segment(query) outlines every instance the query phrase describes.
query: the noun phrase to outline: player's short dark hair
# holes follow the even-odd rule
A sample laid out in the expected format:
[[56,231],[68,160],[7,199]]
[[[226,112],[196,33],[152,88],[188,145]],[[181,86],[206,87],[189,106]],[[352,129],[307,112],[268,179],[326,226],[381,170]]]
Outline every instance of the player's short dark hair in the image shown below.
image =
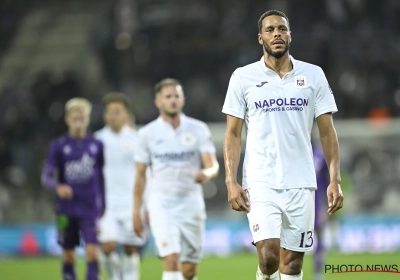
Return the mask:
[[270,10],[261,15],[260,20],[259,18],[258,25],[259,33],[261,33],[262,25],[262,23],[263,19],[269,16],[274,15],[280,16],[286,19],[288,24],[288,28],[290,29],[289,19],[288,18],[283,12],[276,10]]
[[121,103],[126,109],[129,113],[131,110],[131,102],[128,96],[125,94],[118,92],[110,92],[103,97],[102,102],[104,107],[105,107],[109,104],[114,102]]
[[155,91],[155,95],[158,96],[158,95],[161,91],[163,87],[171,85],[176,86],[180,86],[182,89],[183,91],[183,87],[180,81],[176,79],[170,78],[165,78],[163,79],[155,85],[154,89]]

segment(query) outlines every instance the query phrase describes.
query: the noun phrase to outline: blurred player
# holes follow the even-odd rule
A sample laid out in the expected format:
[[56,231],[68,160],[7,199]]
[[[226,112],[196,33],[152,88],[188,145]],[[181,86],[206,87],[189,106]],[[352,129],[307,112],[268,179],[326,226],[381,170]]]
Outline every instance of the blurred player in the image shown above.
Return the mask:
[[[227,116],[227,130],[225,136],[224,151],[227,189],[229,202],[233,210],[248,212],[249,224],[258,253],[259,265],[255,279],[279,279],[279,268],[282,280],[293,280],[302,279],[302,267],[304,252],[312,250],[314,227],[314,191],[317,187],[311,147],[311,131],[315,117],[320,133],[320,137],[330,172],[330,182],[327,193],[329,205],[328,211],[331,215],[342,207],[343,199],[340,187],[339,160],[339,149],[337,137],[332,120],[332,113],[337,111],[334,98],[322,69],[314,65],[299,61],[290,56],[288,50],[292,39],[288,19],[284,13],[277,11],[268,11],[262,15],[259,21],[258,43],[263,47],[263,56],[260,61],[237,69],[231,77],[223,111]],[[244,119],[247,127],[247,135],[246,150],[243,169],[243,189],[237,182],[237,170],[240,157],[241,135]]]
[[313,152],[314,164],[316,173],[317,185],[317,189],[315,192],[315,233],[317,237],[318,241],[315,245],[314,254],[314,280],[323,280],[323,271],[322,271],[326,255],[323,244],[323,230],[325,225],[327,221],[327,217],[325,209],[326,199],[327,187],[329,183],[329,172],[324,156],[323,150],[321,146],[315,143],[314,142],[313,148]]
[[[217,175],[219,168],[215,153],[215,148],[211,140],[210,131],[205,123],[186,116],[182,112],[185,99],[181,84],[176,79],[164,79],[155,86],[156,97],[155,103],[160,112],[160,117],[139,130],[139,145],[135,155],[137,166],[137,174],[135,187],[134,218],[135,231],[139,234],[143,234],[144,229],[140,214],[140,210],[146,179],[146,168],[150,165],[152,174],[151,187],[148,193],[147,209],[149,213],[150,225],[159,254],[163,261],[163,270],[162,280],[196,280],[197,266],[201,258],[206,213],[201,184],[209,180]],[[204,169],[200,169],[203,162]]]
[[63,247],[63,257],[62,274],[64,280],[77,280],[74,267],[75,259],[75,247],[80,244],[80,234],[85,242],[87,266],[87,280],[99,280],[99,272],[97,258],[98,253],[97,222],[105,210],[104,193],[104,184],[102,171],[103,165],[103,144],[86,133],[90,118],[91,104],[84,98],[73,98],[66,103],[65,108],[66,114],[65,118],[68,128],[68,134],[62,136],[51,143],[49,153],[43,170],[42,181],[45,186],[55,191],[57,195],[56,209],[58,233],[58,243]]
[[[104,170],[106,197],[107,210],[101,220],[99,238],[102,243],[103,251],[105,255],[104,265],[111,280],[135,280],[139,279],[139,274],[140,258],[138,252],[138,247],[142,246],[145,240],[135,234],[132,223],[133,207],[133,202],[132,197],[136,167],[134,159],[134,149],[137,139],[137,132],[128,125],[131,121],[130,110],[130,102],[127,96],[120,93],[110,93],[103,98],[105,127],[95,133],[95,137],[103,142],[105,163]],[[124,252],[121,260],[116,251],[118,243],[123,245]]]

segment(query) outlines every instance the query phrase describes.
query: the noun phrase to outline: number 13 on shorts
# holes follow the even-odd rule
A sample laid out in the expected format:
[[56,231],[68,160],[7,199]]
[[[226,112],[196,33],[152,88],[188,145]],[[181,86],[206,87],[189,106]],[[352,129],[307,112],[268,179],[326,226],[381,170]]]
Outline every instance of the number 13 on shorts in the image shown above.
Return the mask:
[[309,231],[305,232],[302,232],[301,234],[301,238],[299,247],[302,248],[307,248],[312,247],[313,243],[313,231]]

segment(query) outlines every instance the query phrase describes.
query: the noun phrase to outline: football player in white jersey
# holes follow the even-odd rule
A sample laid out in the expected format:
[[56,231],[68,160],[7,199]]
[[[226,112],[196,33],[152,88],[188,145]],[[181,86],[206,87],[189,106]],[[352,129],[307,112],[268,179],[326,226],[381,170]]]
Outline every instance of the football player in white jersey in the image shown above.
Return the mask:
[[[137,139],[137,132],[129,126],[130,118],[130,102],[128,97],[121,93],[109,93],[103,98],[105,127],[95,133],[95,137],[102,141],[104,145],[104,155],[105,159],[104,172],[106,192],[106,203],[108,207],[100,222],[100,229],[99,238],[102,243],[104,255],[104,266],[109,276],[110,280],[135,280],[139,279],[139,272],[140,260],[138,248],[143,245],[145,241],[145,237],[140,237],[136,235],[133,229],[132,222],[133,204],[132,195],[134,184],[136,167],[134,160],[135,147]],[[118,244],[123,245],[123,253],[120,257],[116,250]]]
[[[227,116],[227,126],[224,145],[224,153],[228,199],[233,210],[247,212],[249,224],[258,253],[259,265],[255,279],[279,279],[279,268],[282,280],[295,280],[302,279],[302,267],[304,252],[312,250],[314,233],[314,191],[317,187],[311,143],[311,131],[315,118],[319,129],[320,138],[330,174],[330,182],[327,190],[328,202],[328,213],[332,214],[343,207],[343,195],[340,187],[339,150],[337,135],[333,125],[332,114],[337,111],[335,101],[323,71],[320,67],[297,60],[290,56],[288,51],[292,39],[288,19],[285,14],[279,11],[271,10],[261,16],[258,23],[259,27],[258,42],[263,48],[263,56],[260,61],[236,69],[231,77],[224,105],[222,110]],[[242,187],[237,182],[237,169],[239,164],[242,126],[245,121],[247,129],[247,138],[243,168]]]
[[150,189],[147,194],[146,208],[149,215],[150,225],[159,254],[163,262],[163,270],[162,280],[196,280],[197,266],[201,258],[205,219],[206,215],[203,194],[201,184],[209,180],[217,175],[219,168],[209,129],[205,123],[186,116],[181,112],[184,105],[184,94],[182,86],[178,80],[167,78],[155,85],[155,103],[161,114],[158,118],[139,130],[139,144],[135,152],[135,158],[137,165],[137,172],[134,197],[134,227],[137,234],[143,234],[144,230],[140,212],[144,188],[146,183],[146,168],[150,166],[152,175],[149,184]]

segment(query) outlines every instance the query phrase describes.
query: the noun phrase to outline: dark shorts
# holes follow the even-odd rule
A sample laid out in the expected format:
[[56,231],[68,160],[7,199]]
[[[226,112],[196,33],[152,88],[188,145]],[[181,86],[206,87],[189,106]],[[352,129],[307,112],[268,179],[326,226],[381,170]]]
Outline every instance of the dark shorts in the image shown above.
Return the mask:
[[92,217],[73,217],[63,214],[57,214],[58,243],[62,248],[67,249],[72,249],[80,245],[81,236],[85,244],[99,244],[97,236],[97,219]]

